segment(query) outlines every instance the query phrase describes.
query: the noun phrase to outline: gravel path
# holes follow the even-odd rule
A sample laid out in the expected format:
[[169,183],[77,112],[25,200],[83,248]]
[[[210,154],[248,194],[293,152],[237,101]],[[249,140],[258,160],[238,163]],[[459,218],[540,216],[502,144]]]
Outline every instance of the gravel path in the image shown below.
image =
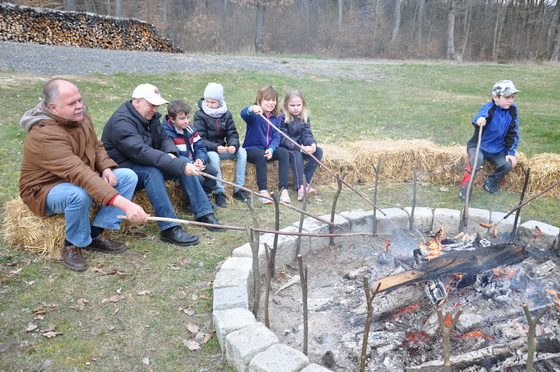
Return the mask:
[[277,57],[188,54],[177,54],[153,52],[123,51],[69,47],[38,44],[28,44],[8,42],[0,42],[0,70],[13,70],[51,76],[56,75],[80,75],[124,73],[140,73],[163,74],[171,72],[203,72],[244,70],[249,71],[261,71],[300,76],[304,74],[371,80],[383,79],[375,67],[380,64],[395,64],[390,62],[355,60],[343,60],[302,59]]

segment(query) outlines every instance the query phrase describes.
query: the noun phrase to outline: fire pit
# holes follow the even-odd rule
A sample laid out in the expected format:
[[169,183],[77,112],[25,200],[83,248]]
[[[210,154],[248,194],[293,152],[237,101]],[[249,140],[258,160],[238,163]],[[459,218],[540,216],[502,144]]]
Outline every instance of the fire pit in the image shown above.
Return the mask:
[[[534,365],[536,371],[550,371],[560,368],[560,336],[557,267],[559,260],[552,250],[538,250],[524,242],[521,250],[515,249],[500,257],[508,262],[494,262],[494,257],[484,266],[461,276],[470,263],[483,262],[490,249],[500,243],[499,239],[478,239],[475,234],[455,240],[440,240],[438,246],[442,251],[439,257],[467,256],[465,265],[458,268],[461,272],[445,271],[424,277],[418,275],[431,253],[420,245],[428,240],[429,236],[412,238],[393,228],[392,236],[385,233],[391,228],[380,225],[384,236],[337,239],[335,247],[313,250],[314,243],[309,242],[309,249],[304,249],[304,264],[308,266],[308,360],[336,371],[359,371],[363,337],[367,314],[363,277],[369,278],[370,287],[376,287],[374,281],[387,282],[389,278],[411,278],[411,271],[415,280],[402,281],[378,294],[373,301],[373,319],[369,333],[366,370],[407,371],[442,371],[442,338],[436,309],[440,307],[448,323],[461,310],[457,325],[451,334],[451,362],[453,370],[482,371],[525,370],[527,351],[527,321],[522,305],[526,304],[534,317],[548,305],[553,305],[540,319],[537,329],[537,354]],[[280,266],[272,283],[269,314],[270,328],[280,342],[298,350],[303,350],[303,322],[301,290],[296,262]],[[368,229],[356,219],[349,224],[359,230]],[[224,335],[221,344],[228,352]]]

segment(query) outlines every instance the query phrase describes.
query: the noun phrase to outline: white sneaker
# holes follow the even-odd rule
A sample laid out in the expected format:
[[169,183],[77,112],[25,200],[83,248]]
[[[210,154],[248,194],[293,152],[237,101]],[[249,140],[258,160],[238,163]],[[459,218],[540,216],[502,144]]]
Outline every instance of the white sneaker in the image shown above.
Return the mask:
[[284,189],[281,193],[279,200],[279,202],[287,204],[290,204],[291,202],[290,197],[288,191],[289,190]]
[[264,204],[273,204],[273,202],[270,195],[267,190],[260,190],[260,192],[259,193],[271,199],[268,199],[264,197],[259,197],[259,200]]

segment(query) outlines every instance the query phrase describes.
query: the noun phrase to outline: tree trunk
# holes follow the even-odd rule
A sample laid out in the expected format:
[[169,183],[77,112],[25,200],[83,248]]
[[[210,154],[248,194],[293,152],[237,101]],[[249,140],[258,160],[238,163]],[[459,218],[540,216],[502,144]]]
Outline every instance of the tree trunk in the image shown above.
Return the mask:
[[338,22],[340,26],[342,23],[343,17],[343,13],[344,1],[342,0],[337,0],[338,4]]
[[118,17],[124,17],[124,0],[116,0],[115,11],[115,16]]
[[391,42],[395,42],[397,38],[399,33],[401,14],[400,9],[401,11],[401,2],[400,0],[396,0],[395,2],[394,19],[392,33]]
[[559,61],[560,49],[560,1],[557,1],[554,12],[556,13],[555,21],[556,19],[555,35],[550,56],[550,61],[554,61],[558,62]]
[[420,0],[418,9],[417,20],[418,25],[416,38],[419,44],[423,43],[422,42],[423,26],[424,20],[425,4],[425,0]]
[[467,46],[470,27],[472,16],[471,5],[469,1],[467,1],[465,5],[464,27],[463,28],[463,42],[461,52],[461,60],[463,60]]
[[452,0],[451,7],[448,14],[448,26],[447,49],[447,59],[452,59],[456,58],[456,54],[454,44],[454,34],[455,22],[456,0]]
[[76,11],[76,1],[74,0],[64,0],[63,2],[64,10],[69,11]]
[[258,3],[257,1],[256,18],[255,43],[255,49],[258,54],[264,52],[264,30],[265,14],[266,6],[259,1]]

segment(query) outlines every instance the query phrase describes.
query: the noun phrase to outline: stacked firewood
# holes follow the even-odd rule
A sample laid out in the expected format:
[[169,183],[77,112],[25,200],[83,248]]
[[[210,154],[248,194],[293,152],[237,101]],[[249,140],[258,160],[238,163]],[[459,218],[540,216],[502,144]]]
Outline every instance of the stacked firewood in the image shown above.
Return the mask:
[[168,39],[160,36],[153,25],[140,20],[105,16],[90,13],[62,11],[43,8],[34,8],[14,5],[9,3],[0,3],[0,41],[6,41],[94,48],[181,53],[180,49],[174,47]]

